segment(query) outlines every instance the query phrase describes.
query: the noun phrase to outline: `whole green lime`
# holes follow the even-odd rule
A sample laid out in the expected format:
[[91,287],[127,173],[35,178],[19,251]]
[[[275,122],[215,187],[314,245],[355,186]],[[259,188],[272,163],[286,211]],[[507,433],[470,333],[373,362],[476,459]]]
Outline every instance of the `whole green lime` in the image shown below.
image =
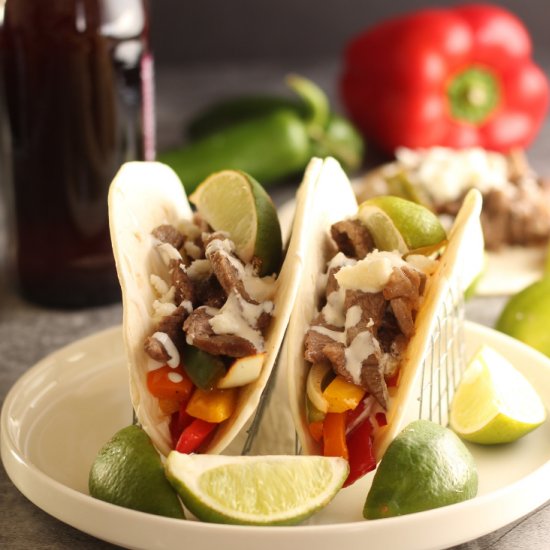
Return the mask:
[[477,494],[478,484],[477,470],[473,457],[462,441],[449,429],[427,420],[419,420],[411,423],[395,438],[386,451],[378,467],[365,503],[363,514],[366,519],[375,519],[403,515],[445,506],[472,498]]
[[510,298],[506,304],[496,324],[496,329],[513,337],[529,345],[550,357],[550,332],[549,328],[550,320],[550,274],[542,279],[531,284]]
[[184,518],[183,510],[176,493],[166,478],[160,457],[147,434],[139,426],[131,425],[117,432],[100,450],[91,468],[89,476],[89,491],[91,496],[113,504],[153,514],[177,518]]

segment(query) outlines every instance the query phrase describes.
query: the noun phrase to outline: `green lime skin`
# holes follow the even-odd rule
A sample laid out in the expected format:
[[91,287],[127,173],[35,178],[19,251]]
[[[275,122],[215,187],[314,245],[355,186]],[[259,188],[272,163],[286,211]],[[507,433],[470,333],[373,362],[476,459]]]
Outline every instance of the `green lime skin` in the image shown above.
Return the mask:
[[148,513],[180,519],[184,519],[184,513],[176,493],[166,478],[160,457],[147,434],[139,426],[131,425],[120,430],[101,448],[91,468],[89,476],[89,492],[92,497],[120,506]]
[[363,514],[366,519],[377,519],[409,514],[453,504],[472,498],[477,494],[478,484],[477,470],[473,457],[462,441],[449,429],[427,420],[419,420],[411,423],[393,440],[379,464],[364,506]]
[[533,283],[509,299],[495,325],[496,329],[521,341],[550,357],[550,332],[549,328],[550,316],[550,274],[542,279]]
[[262,261],[260,272],[261,276],[277,273],[280,269],[283,257],[283,247],[281,230],[277,212],[273,202],[271,198],[260,183],[249,174],[242,173],[248,180],[256,204],[258,220],[261,220],[256,237],[255,253]]

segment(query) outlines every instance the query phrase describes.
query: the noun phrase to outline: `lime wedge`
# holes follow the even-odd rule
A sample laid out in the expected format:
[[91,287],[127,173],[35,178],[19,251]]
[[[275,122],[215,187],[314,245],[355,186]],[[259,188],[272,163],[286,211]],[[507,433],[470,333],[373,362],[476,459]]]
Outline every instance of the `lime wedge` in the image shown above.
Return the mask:
[[380,196],[365,201],[359,205],[357,217],[369,230],[376,246],[380,250],[392,251],[396,250],[402,254],[419,249],[429,249],[445,241],[446,233],[439,219],[431,210],[417,203],[396,196]]
[[329,503],[342,486],[348,474],[348,462],[340,458],[313,456],[242,456],[186,455],[174,451],[169,454],[166,464],[167,477],[179,494],[186,507],[196,516],[203,521],[223,523],[263,525],[289,525],[299,523]]
[[270,197],[262,186],[248,174],[235,170],[224,170],[213,174],[203,181],[189,199],[196,207],[199,213],[214,230],[227,232],[235,243],[237,255],[246,263],[251,262],[254,257],[261,261],[260,275],[265,275],[277,272],[280,266],[282,257],[282,243],[281,230],[276,209]]
[[137,426],[131,425],[120,430],[101,448],[93,463],[89,475],[89,492],[92,497],[121,506],[157,515],[179,518],[185,518],[176,493],[166,479],[161,458],[144,430]]
[[546,410],[540,398],[531,384],[508,360],[488,346],[482,346],[471,360],[460,383],[451,405],[450,416],[450,426],[462,439],[483,444],[494,444],[512,442],[525,435],[542,424],[546,418]]

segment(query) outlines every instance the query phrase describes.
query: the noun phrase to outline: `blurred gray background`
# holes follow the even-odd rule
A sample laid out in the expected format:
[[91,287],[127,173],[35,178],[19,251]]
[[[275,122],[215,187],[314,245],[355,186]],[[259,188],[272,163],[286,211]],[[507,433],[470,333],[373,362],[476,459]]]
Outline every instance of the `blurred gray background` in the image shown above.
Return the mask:
[[[338,56],[349,38],[360,31],[384,18],[427,6],[449,6],[461,4],[457,1],[393,0],[228,0],[203,0],[196,2],[181,0],[152,0],[153,8],[152,32],[159,64],[190,64],[264,60],[287,60],[290,64],[296,59],[311,59]],[[535,46],[535,57],[542,61],[545,50],[550,49],[550,2],[546,0],[502,0],[496,3],[513,11],[526,23],[533,35]]]
[[[198,1],[178,0],[150,0],[152,11],[151,34],[156,63],[158,148],[162,150],[180,143],[182,139],[182,126],[190,116],[213,99],[233,94],[263,92],[285,92],[283,77],[290,72],[297,72],[314,80],[324,88],[336,110],[342,111],[337,89],[343,50],[349,40],[364,29],[387,17],[429,6],[450,6],[462,3],[454,1],[431,2],[424,0],[274,0],[204,0]],[[534,57],[550,78],[550,0],[502,0],[495,3],[512,11],[522,19],[532,36]],[[550,155],[550,125],[548,121],[529,151],[529,156],[535,168],[546,169]]]

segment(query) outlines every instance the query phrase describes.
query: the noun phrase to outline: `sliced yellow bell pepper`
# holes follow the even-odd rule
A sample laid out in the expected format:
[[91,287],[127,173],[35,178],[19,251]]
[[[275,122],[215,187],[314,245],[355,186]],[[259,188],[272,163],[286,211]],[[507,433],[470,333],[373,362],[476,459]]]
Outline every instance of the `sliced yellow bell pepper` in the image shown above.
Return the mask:
[[347,381],[342,377],[337,375],[325,389],[322,394],[328,404],[328,412],[335,413],[339,413],[355,409],[359,404],[366,393],[366,390],[354,384]]
[[221,423],[232,415],[236,406],[238,390],[234,388],[228,389],[204,390],[197,388],[194,392],[186,408],[186,412],[191,416],[212,423]]

